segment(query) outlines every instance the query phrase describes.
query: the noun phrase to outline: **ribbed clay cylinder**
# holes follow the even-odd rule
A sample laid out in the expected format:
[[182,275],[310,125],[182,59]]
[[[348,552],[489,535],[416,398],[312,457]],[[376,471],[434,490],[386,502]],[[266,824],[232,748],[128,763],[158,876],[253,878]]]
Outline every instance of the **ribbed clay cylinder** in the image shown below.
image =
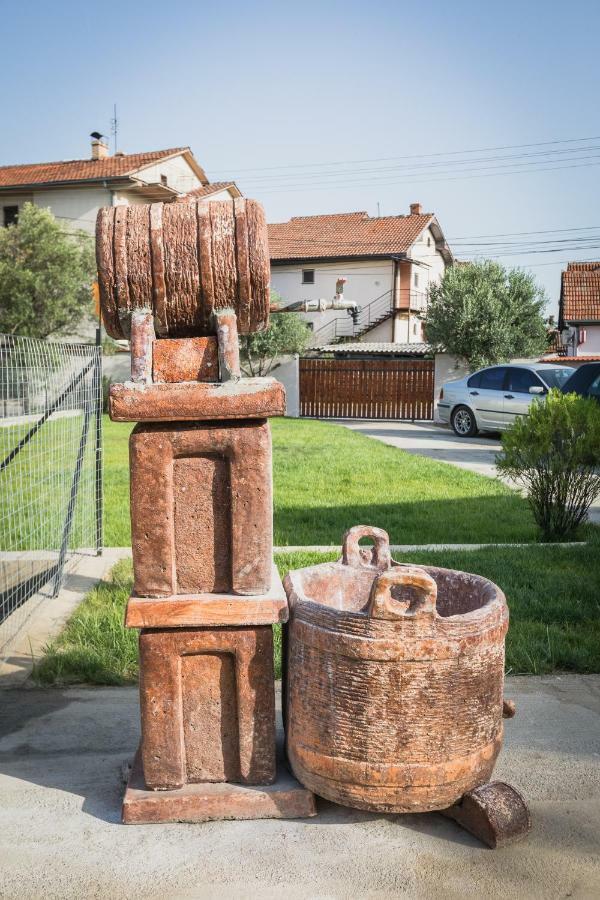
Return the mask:
[[[285,582],[290,608],[286,680],[286,737],[288,758],[294,774],[306,788],[331,801],[366,810],[401,813],[444,809],[489,780],[502,743],[504,640],[509,620],[505,596],[495,584],[480,576],[442,568],[399,565],[390,559],[388,536],[382,530],[360,525],[346,533],[342,560],[289,572]],[[364,536],[376,541],[371,557],[357,542]]]
[[233,201],[200,201],[109,207],[99,209],[96,228],[96,250],[102,315],[107,332],[114,338],[128,337],[128,323],[132,308],[150,308],[153,312],[158,337],[192,337],[213,332],[211,317],[214,310],[232,308],[236,311],[239,333],[248,334],[263,330],[268,326],[270,269],[266,221],[262,207],[257,201],[238,198]]

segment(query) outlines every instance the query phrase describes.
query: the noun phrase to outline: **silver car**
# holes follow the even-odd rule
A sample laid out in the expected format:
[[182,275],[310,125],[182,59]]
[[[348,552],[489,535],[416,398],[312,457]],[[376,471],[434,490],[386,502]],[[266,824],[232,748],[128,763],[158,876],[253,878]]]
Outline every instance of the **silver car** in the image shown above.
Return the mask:
[[535,398],[543,397],[550,388],[560,388],[574,371],[571,367],[540,363],[527,364],[507,364],[488,367],[456,381],[444,383],[437,405],[438,414],[441,421],[450,424],[457,435],[464,437],[473,437],[480,431],[502,431],[511,425],[518,416],[527,415],[531,404]]

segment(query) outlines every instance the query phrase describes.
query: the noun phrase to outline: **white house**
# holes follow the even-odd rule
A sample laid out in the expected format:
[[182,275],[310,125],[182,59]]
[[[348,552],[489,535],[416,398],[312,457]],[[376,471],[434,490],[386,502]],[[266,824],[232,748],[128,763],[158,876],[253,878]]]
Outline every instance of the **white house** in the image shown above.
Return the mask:
[[211,199],[229,199],[242,196],[234,182],[210,183],[189,147],[130,154],[118,153],[111,156],[106,143],[101,138],[93,137],[90,158],[0,167],[0,225],[9,225],[17,218],[20,207],[27,202],[50,209],[55,217],[69,223],[73,227],[93,233],[98,209],[104,206],[137,204],[158,201],[171,201],[205,196]]
[[562,275],[558,325],[567,357],[582,359],[593,357],[600,358],[600,262],[571,262]]
[[447,265],[452,264],[452,256],[436,217],[430,213],[423,213],[420,204],[413,203],[408,215],[372,218],[365,212],[296,217],[287,222],[269,225],[272,288],[288,303],[319,298],[331,299],[335,295],[337,278],[346,278],[344,298],[356,302],[359,310],[356,323],[347,312],[330,311],[307,314],[314,332],[312,347],[327,346],[342,337],[397,344],[421,343],[424,339],[421,317],[427,306],[430,285],[440,281]]

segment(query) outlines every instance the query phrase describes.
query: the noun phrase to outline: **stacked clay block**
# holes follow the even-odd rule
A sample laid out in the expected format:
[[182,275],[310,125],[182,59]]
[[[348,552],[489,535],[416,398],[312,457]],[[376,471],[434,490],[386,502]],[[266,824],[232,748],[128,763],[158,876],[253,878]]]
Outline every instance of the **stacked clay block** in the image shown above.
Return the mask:
[[[139,629],[140,663],[141,743],[122,808],[124,822],[203,821],[208,819],[314,815],[313,795],[277,769],[272,625],[288,621],[286,594],[272,559],[272,460],[269,418],[286,412],[283,386],[272,378],[241,378],[237,327],[246,334],[268,325],[268,256],[262,210],[257,203],[197,204],[181,211],[157,204],[122,215],[102,210],[97,222],[97,254],[103,316],[110,334],[128,336],[131,344],[131,381],[110,386],[109,413],[113,421],[137,423],[130,437],[131,507],[134,590],[127,607],[126,626]],[[168,260],[172,270],[186,274],[186,290],[167,276]]]
[[[130,437],[131,505],[134,592],[128,606],[127,621],[134,628],[146,623],[150,606],[152,627],[143,627],[140,636],[141,756],[146,787],[163,791],[196,782],[272,783],[276,776],[272,623],[287,619],[287,602],[272,561],[272,470],[270,430],[266,417],[256,417],[256,397],[268,397],[269,411],[284,414],[284,389],[271,379],[262,379],[257,391],[247,394],[245,382],[200,382],[215,365],[217,356],[190,338],[152,341],[153,372],[183,378],[180,382],[114,384],[109,405],[114,419],[130,418],[143,403],[145,421],[136,425]],[[177,394],[182,385],[205,389],[196,394],[191,409],[195,421],[178,421]],[[210,394],[208,422],[202,399]],[[193,370],[197,381],[185,380]]]

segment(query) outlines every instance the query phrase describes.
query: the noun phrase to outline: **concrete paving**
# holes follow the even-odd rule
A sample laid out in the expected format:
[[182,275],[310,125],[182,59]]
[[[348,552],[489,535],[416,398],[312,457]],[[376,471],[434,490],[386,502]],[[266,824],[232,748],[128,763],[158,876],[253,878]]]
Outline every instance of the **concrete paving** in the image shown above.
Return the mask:
[[[335,420],[338,424],[414,454],[423,456],[443,462],[490,477],[498,477],[495,462],[496,455],[501,449],[500,435],[493,433],[485,433],[473,438],[460,438],[450,428],[430,422],[408,422],[373,420]],[[597,498],[590,511],[589,520],[600,523],[600,498]],[[520,488],[507,479],[502,479],[513,488]]]
[[48,586],[1,624],[6,634],[12,634],[11,623],[14,618],[16,625],[14,635],[6,646],[2,645],[0,655],[0,686],[4,688],[24,683],[29,676],[34,663],[44,655],[46,645],[61,632],[66,622],[87,593],[108,574],[117,561],[131,554],[130,548],[105,548],[101,556],[81,556],[66,574],[61,590],[55,598],[51,598]]
[[403,816],[368,814],[319,801],[319,817],[310,820],[206,823],[202,825],[123,826],[119,823],[122,767],[131,757],[138,740],[137,689],[7,690],[0,697],[0,896],[6,900],[34,898],[225,898],[437,898],[590,898],[600,896],[600,675],[507,679],[506,695],[517,701],[517,717],[506,723],[506,743],[495,774],[521,790],[530,802],[535,830],[525,842],[497,851],[488,850],[451,822],[436,814]]

